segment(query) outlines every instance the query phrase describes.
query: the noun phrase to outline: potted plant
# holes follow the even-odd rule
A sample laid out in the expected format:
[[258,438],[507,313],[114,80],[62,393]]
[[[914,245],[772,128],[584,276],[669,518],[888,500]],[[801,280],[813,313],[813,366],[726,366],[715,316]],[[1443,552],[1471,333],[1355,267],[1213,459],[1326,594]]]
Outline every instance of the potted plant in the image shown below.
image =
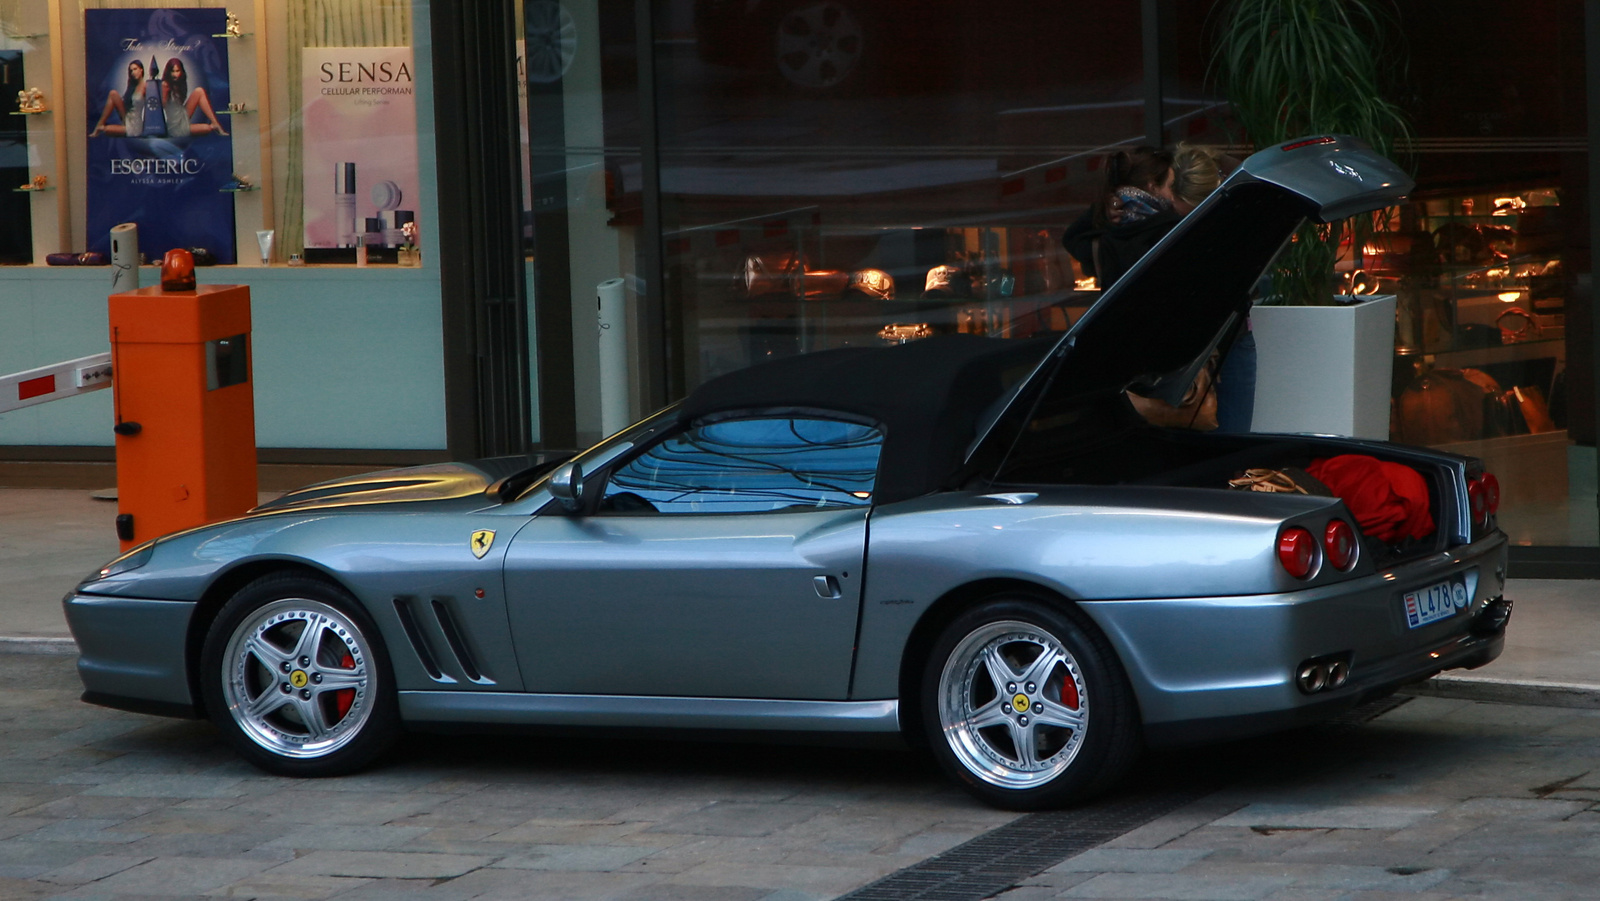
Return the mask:
[[[1335,133],[1356,136],[1389,157],[1412,134],[1403,110],[1383,96],[1382,85],[1397,56],[1388,39],[1391,24],[1387,12],[1372,0],[1233,0],[1221,11],[1211,72],[1250,142],[1259,148],[1307,135]],[[1375,230],[1371,216],[1338,223],[1303,226],[1269,271],[1271,289],[1251,317],[1258,350],[1257,389],[1253,427],[1258,431],[1310,431],[1387,439],[1395,309],[1395,296],[1336,297],[1341,247],[1357,255]]]

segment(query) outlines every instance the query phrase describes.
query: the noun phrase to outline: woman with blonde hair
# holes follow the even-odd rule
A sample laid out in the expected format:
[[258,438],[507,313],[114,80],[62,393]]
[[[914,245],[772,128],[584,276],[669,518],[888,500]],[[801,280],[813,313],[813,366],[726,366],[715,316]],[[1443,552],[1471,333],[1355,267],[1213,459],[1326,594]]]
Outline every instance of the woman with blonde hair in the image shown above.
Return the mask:
[[1221,164],[1219,156],[1208,147],[1180,143],[1172,153],[1172,166],[1173,176],[1170,182],[1170,199],[1176,211],[1185,215],[1214,191],[1221,181]]

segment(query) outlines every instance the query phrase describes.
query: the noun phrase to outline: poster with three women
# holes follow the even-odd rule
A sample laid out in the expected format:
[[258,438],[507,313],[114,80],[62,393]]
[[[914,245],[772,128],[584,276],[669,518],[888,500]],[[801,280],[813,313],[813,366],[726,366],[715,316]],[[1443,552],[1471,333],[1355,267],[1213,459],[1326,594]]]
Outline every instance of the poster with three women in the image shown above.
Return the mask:
[[142,252],[157,260],[169,249],[204,247],[221,263],[236,262],[233,195],[223,189],[232,183],[233,155],[226,116],[219,118],[216,110],[226,110],[230,101],[225,8],[186,9],[89,9],[84,11],[88,94],[87,211],[88,250],[108,251],[110,227],[123,222],[137,222]]

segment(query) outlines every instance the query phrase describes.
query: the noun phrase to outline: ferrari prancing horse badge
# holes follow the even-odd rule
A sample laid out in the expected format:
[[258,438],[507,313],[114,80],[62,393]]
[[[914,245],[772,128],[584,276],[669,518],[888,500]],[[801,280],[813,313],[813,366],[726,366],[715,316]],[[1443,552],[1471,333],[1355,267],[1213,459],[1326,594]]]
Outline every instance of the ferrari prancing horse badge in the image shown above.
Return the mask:
[[493,544],[496,533],[492,530],[478,530],[472,534],[470,545],[471,550],[475,557],[482,559]]

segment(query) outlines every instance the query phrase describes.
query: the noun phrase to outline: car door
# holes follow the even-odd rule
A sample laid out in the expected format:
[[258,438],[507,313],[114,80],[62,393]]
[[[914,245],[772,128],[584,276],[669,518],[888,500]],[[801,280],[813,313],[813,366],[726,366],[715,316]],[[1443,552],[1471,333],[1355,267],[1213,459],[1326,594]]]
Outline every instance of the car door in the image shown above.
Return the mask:
[[517,533],[506,558],[506,587],[512,632],[527,691],[556,693],[842,700],[847,695],[858,613],[868,514],[882,433],[863,423],[792,415],[726,418],[672,431],[586,480],[586,491],[599,493],[584,514],[564,514],[553,504]]

